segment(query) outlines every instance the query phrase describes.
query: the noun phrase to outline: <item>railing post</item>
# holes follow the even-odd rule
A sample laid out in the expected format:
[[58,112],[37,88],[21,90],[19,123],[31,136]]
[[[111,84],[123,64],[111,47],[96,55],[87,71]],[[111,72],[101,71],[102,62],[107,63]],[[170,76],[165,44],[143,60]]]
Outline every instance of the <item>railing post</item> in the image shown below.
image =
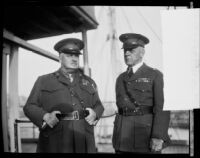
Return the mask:
[[16,120],[15,119],[14,125],[14,129],[15,143],[15,152],[19,152],[19,148],[18,143],[19,139],[18,141],[18,124]]

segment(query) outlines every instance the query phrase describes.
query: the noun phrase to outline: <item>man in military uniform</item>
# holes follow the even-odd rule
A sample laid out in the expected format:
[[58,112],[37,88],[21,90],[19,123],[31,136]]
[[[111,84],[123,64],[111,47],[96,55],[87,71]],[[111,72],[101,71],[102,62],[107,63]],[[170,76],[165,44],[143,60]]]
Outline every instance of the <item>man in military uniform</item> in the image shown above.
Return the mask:
[[59,41],[54,47],[54,49],[59,52],[59,59],[62,66],[55,72],[38,77],[23,110],[25,114],[40,130],[39,138],[37,148],[37,152],[46,152],[69,153],[96,153],[94,133],[94,126],[100,118],[104,110],[104,108],[99,98],[95,82],[89,77],[83,74],[79,67],[79,56],[85,44],[81,40],[74,38],[69,38]]
[[116,102],[118,109],[114,123],[113,140],[113,146],[117,154],[118,153],[130,152],[133,153],[161,153],[161,150],[168,144],[170,140],[168,134],[168,129],[170,117],[169,111],[163,111],[164,96],[163,95],[163,76],[160,71],[150,67],[146,65],[143,61],[143,57],[145,53],[145,45],[149,43],[149,39],[143,35],[132,33],[128,33],[126,34],[122,34],[119,38],[122,43],[123,43],[124,57],[125,62],[128,67],[126,72],[119,75],[116,82]]

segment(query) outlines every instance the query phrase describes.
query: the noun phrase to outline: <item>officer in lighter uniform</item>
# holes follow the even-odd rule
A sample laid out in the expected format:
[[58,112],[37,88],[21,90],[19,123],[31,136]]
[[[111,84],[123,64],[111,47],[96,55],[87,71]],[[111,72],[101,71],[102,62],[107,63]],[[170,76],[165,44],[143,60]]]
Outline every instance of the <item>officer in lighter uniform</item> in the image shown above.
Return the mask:
[[91,78],[83,74],[79,67],[79,56],[85,44],[81,40],[74,38],[69,38],[60,41],[53,47],[59,54],[59,59],[62,66],[55,72],[40,76],[35,83],[33,88],[23,109],[25,114],[40,130],[39,138],[37,148],[37,152],[45,152],[68,153],[95,153],[96,151],[94,133],[94,126],[100,118],[104,110],[104,109],[98,95],[96,84]]
[[168,145],[170,141],[168,134],[168,130],[170,118],[170,114],[169,111],[163,111],[164,96],[163,95],[163,77],[162,73],[158,70],[150,67],[146,65],[143,61],[143,57],[145,53],[145,45],[149,43],[149,39],[141,34],[129,33],[125,33],[127,34],[122,34],[119,38],[122,43],[123,43],[124,57],[125,62],[128,67],[126,72],[119,75],[116,82],[116,102],[118,109],[118,113],[115,118],[114,125],[113,138],[113,146],[117,154],[118,153],[161,153],[162,149]]

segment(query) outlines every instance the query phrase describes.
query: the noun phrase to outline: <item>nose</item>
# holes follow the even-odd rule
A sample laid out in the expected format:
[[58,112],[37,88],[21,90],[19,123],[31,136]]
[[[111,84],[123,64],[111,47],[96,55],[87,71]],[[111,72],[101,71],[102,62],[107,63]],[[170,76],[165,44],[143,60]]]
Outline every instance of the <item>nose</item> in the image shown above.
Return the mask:
[[131,54],[132,53],[128,50],[124,50],[124,55],[126,56]]

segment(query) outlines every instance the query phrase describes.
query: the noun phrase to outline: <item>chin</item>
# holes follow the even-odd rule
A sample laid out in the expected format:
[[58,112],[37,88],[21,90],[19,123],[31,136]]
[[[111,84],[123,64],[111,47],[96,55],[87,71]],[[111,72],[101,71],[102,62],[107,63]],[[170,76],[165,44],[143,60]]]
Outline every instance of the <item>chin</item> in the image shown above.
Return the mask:
[[72,67],[69,69],[78,69],[78,67]]
[[69,68],[74,69],[78,69],[78,66],[77,65],[73,65]]
[[128,66],[132,66],[134,64],[131,62],[127,62],[126,65]]

